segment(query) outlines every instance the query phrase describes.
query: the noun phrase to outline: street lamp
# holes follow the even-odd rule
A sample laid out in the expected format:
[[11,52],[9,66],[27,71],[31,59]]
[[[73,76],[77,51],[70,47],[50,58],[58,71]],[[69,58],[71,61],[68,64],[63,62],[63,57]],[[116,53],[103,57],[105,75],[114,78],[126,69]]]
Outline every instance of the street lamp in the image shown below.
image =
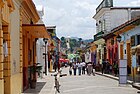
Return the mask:
[[121,41],[121,37],[118,33],[118,37],[117,35],[116,39],[118,43],[118,64],[119,62],[119,44]]
[[[118,37],[117,35],[116,39],[118,43],[118,65],[119,63],[119,44],[121,41],[121,37],[118,33]],[[121,84],[121,80],[120,82],[121,78],[120,75],[121,77],[120,73],[119,74],[119,84]],[[120,72],[120,64],[119,66],[119,72]]]
[[120,43],[121,39],[121,36],[119,34],[116,38],[119,43]]
[[46,51],[46,47],[48,39],[46,38],[43,39],[43,40],[45,44],[45,53],[42,54],[45,55],[45,75],[47,75],[47,69],[48,65],[47,67],[47,61],[46,57],[47,55]]

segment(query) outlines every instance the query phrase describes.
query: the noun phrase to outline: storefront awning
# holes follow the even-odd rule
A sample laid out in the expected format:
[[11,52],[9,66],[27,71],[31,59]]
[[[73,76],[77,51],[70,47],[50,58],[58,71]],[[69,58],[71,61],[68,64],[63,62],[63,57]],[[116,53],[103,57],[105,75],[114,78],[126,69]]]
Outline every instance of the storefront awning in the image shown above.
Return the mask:
[[46,29],[45,25],[43,24],[23,24],[22,26],[23,32],[27,32],[34,36],[36,38],[51,38],[49,34]]

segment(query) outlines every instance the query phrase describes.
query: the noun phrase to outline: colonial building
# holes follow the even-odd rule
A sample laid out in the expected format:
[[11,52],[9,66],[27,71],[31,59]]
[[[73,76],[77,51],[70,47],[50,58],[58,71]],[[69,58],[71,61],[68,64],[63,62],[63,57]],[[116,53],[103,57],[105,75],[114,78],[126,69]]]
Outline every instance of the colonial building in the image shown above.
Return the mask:
[[23,53],[23,90],[25,90],[29,88],[30,85],[31,88],[35,88],[34,83],[34,81],[35,83],[37,79],[36,77],[36,73],[33,73],[33,69],[36,67],[36,63],[38,63],[37,61],[36,44],[38,38],[48,38],[48,40],[50,44],[50,40],[51,40],[44,24],[37,24],[37,22],[38,22],[40,18],[35,6],[32,0],[25,0],[22,2],[21,9],[23,11],[21,11],[22,33]]
[[20,14],[21,10],[20,11],[20,6],[22,2],[21,1],[23,0],[0,0],[0,94],[17,94],[21,93],[22,89],[22,63],[23,65],[22,58],[22,40],[20,40],[22,37],[22,33],[20,32],[21,30],[20,26],[22,26],[20,19],[21,18]]
[[[47,52],[48,54],[48,49],[49,39],[51,39],[51,36],[47,36],[50,38],[43,38],[45,39],[41,38],[38,38],[37,42],[36,43],[37,58],[37,62],[41,67],[42,65],[41,74],[40,72],[40,77],[43,77],[44,74],[44,72],[46,76],[48,73],[48,56]],[[42,8],[38,10],[38,13],[40,17],[40,20],[36,23],[39,24],[43,24],[43,19],[42,21],[44,14],[44,10],[43,6],[39,7]]]
[[[140,40],[139,42],[140,38],[140,31],[139,33],[140,27],[140,17],[135,17],[137,18],[134,18],[117,27],[112,31],[113,32],[107,35],[121,35],[121,41],[118,46],[120,50],[119,51],[120,55],[119,53],[119,59],[126,59],[127,61],[128,74],[131,74],[131,76],[135,76],[135,77],[137,81],[139,79],[137,75],[136,77],[136,75],[140,73],[139,67],[140,65]],[[132,75],[133,74],[135,75]]]
[[[115,40],[114,42],[115,38],[116,37],[109,35],[111,36],[108,36],[104,38],[102,37],[105,36],[109,33],[112,32],[113,29],[126,22],[138,16],[140,12],[140,8],[138,7],[113,7],[113,0],[103,0],[100,4],[96,9],[96,13],[93,17],[96,21],[96,30],[97,34],[95,35],[94,36],[94,42],[97,46],[97,58],[98,58],[97,62],[100,64],[101,64],[103,59],[109,59],[109,60],[112,65],[113,61],[119,56],[116,56],[118,51],[117,50],[118,48],[117,43]],[[104,54],[107,53],[107,55]],[[117,45],[114,45],[115,44]]]
[[48,67],[50,72],[54,71],[53,70],[53,66],[55,62],[55,51],[56,45],[55,45],[56,31],[56,26],[47,26],[46,28],[52,39],[53,39],[51,43],[49,44],[48,49]]

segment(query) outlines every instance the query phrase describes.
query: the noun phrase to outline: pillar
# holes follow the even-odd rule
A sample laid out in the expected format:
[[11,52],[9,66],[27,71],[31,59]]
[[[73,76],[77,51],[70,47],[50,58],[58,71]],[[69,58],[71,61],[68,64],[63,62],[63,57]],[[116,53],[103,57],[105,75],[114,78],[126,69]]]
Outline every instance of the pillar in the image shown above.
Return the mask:
[[[23,37],[22,26],[22,9],[20,9],[20,37],[19,35],[20,39],[20,72],[22,75],[23,71],[23,39],[22,35]],[[23,82],[23,77],[22,76],[22,80]],[[22,82],[22,87],[23,85],[23,84]],[[23,90],[22,89],[22,91],[23,91]]]
[[[2,23],[2,19],[1,18],[2,18],[1,14],[0,14],[0,94],[4,94],[4,83],[3,70],[3,36]],[[0,7],[0,13],[1,13],[1,9]]]
[[[4,35],[4,37],[7,42],[8,52],[8,56],[6,57],[4,57],[4,94],[11,94],[11,59],[10,61],[11,55],[11,42],[10,33],[9,32],[5,32]],[[7,28],[8,28],[8,27],[7,26]]]

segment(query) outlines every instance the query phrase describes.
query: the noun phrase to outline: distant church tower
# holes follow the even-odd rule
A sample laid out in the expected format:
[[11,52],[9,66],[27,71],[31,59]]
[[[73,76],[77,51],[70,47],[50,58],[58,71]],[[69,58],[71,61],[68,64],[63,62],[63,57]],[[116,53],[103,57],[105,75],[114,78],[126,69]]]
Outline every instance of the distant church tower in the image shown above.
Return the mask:
[[70,49],[70,38],[66,38],[66,41],[67,49]]

